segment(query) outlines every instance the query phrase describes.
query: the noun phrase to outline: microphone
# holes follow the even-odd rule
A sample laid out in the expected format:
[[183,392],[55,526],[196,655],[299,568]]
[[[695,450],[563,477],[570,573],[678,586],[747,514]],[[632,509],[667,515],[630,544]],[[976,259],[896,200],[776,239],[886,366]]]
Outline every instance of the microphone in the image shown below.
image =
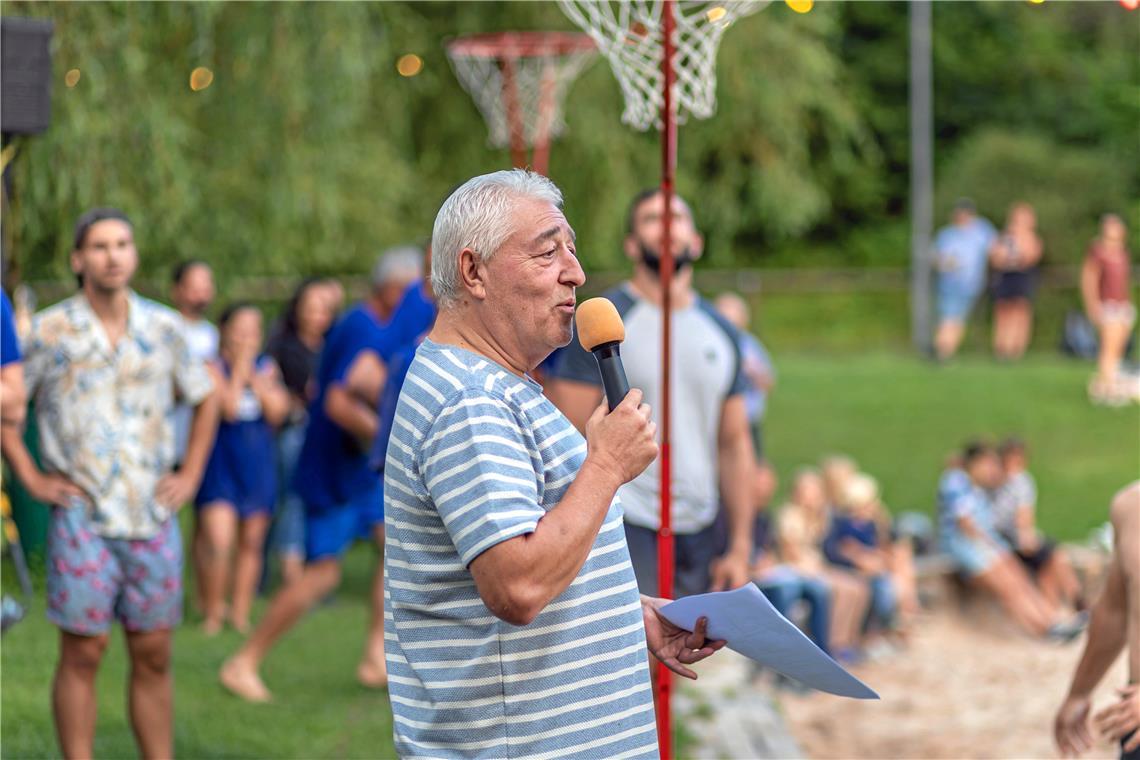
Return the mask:
[[621,318],[612,302],[602,296],[584,301],[576,311],[576,325],[581,346],[593,354],[598,364],[609,409],[611,413],[630,390],[620,355],[620,344],[626,336]]

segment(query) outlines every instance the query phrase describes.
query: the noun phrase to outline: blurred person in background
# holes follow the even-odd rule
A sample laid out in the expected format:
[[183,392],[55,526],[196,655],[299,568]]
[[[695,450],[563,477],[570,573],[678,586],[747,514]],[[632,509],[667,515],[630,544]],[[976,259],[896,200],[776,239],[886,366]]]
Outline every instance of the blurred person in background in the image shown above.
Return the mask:
[[858,472],[858,467],[853,459],[843,455],[834,454],[823,457],[820,464],[820,472],[823,484],[825,499],[830,518],[834,518],[835,514],[845,509],[849,482]]
[[1127,403],[1136,392],[1134,388],[1130,390],[1121,375],[1120,366],[1137,313],[1132,297],[1130,282],[1131,267],[1130,254],[1126,245],[1127,231],[1122,219],[1113,213],[1103,217],[1099,236],[1091,243],[1085,257],[1081,272],[1081,292],[1086,314],[1099,333],[1098,371],[1089,386],[1089,397],[1096,403],[1119,405]]
[[[193,357],[203,362],[214,359],[217,355],[219,342],[219,330],[205,317],[214,300],[216,291],[212,269],[206,262],[194,258],[177,263],[172,272],[171,303],[182,318],[185,328],[187,345]],[[173,415],[176,439],[176,462],[181,462],[189,434],[191,411],[189,406],[180,403]]]
[[[737,330],[692,288],[693,266],[704,245],[685,200],[674,195],[672,213],[675,270],[671,288],[674,342],[683,349],[672,354],[672,487],[675,549],[675,593],[677,597],[742,586],[750,579],[752,512],[750,497],[755,462],[744,393],[747,388]],[[633,265],[633,277],[605,294],[623,317],[626,337],[622,350],[630,386],[643,389],[656,421],[661,410],[661,250],[665,201],[658,189],[640,192],[629,205],[624,252]],[[657,534],[660,523],[660,464],[657,460],[619,491],[625,514],[626,538],[641,593],[658,597]],[[604,396],[597,364],[575,335],[571,343],[560,351],[546,394],[580,432]],[[722,504],[728,517],[729,546],[727,554],[716,560],[715,523]]]
[[280,324],[266,345],[266,353],[275,361],[281,372],[281,378],[289,393],[289,412],[277,436],[279,498],[272,529],[271,543],[280,563],[282,581],[287,585],[299,577],[304,565],[304,505],[291,482],[308,424],[308,406],[315,395],[315,377],[321,350],[335,315],[325,279],[309,278],[299,284],[287,304]]
[[972,584],[995,596],[1018,625],[1031,635],[1069,642],[1083,630],[1083,621],[1077,618],[1063,623],[1058,609],[1041,595],[996,529],[990,495],[1002,483],[1003,473],[997,451],[988,443],[976,441],[965,445],[962,455],[961,469],[951,468],[943,474],[939,484],[940,540],[943,548],[953,559],[959,572]]
[[0,421],[4,425],[22,429],[26,414],[27,398],[20,347],[11,303],[6,293],[0,290]]
[[837,658],[846,661],[856,660],[864,621],[870,601],[870,588],[866,582],[847,573],[830,567],[823,553],[823,544],[830,530],[830,517],[822,478],[817,470],[805,467],[795,475],[790,499],[779,511],[777,521],[777,539],[781,561],[803,575],[823,580],[831,591],[832,607],[830,630],[830,648]]
[[[309,408],[309,423],[292,482],[305,504],[306,563],[300,577],[277,592],[262,620],[238,651],[223,664],[218,677],[225,688],[246,701],[265,702],[272,696],[259,675],[261,663],[275,645],[311,607],[340,585],[343,554],[360,535],[368,535],[382,552],[384,541],[382,480],[371,465],[368,454],[378,432],[377,406],[388,375],[385,362],[395,333],[386,329],[410,285],[422,278],[421,252],[398,249],[383,253],[372,270],[369,295],[340,318],[327,335],[319,363],[315,396]],[[382,687],[388,682],[384,656],[383,563],[377,563],[371,596],[372,612],[364,650],[357,669],[357,681],[368,687]]]
[[1002,442],[999,448],[1004,480],[992,496],[995,522],[998,531],[1037,584],[1045,598],[1055,605],[1068,605],[1079,611],[1084,608],[1080,584],[1064,551],[1038,529],[1036,522],[1037,490],[1035,480],[1027,470],[1028,458],[1026,446],[1020,439],[1011,437]]
[[283,423],[289,412],[290,398],[274,359],[260,354],[262,342],[262,318],[260,310],[248,302],[228,306],[219,319],[220,349],[218,358],[211,365],[220,405],[221,419],[216,438],[195,502],[202,544],[201,571],[204,614],[203,631],[208,635],[218,634],[226,618],[226,592],[232,581],[232,602],[228,619],[237,632],[248,633],[251,605],[261,573],[264,542],[277,496],[278,481],[274,437],[275,429]]
[[714,302],[714,308],[738,330],[742,362],[742,368],[748,386],[744,393],[747,415],[752,432],[756,458],[763,460],[763,444],[762,425],[768,398],[776,383],[776,374],[769,353],[757,337],[750,332],[750,312],[747,302],[736,293],[726,292],[718,296]]
[[978,215],[972,200],[960,199],[955,204],[952,216],[952,224],[939,230],[934,241],[934,261],[937,277],[938,324],[934,340],[935,356],[940,360],[946,360],[956,353],[962,341],[970,312],[985,283],[988,251],[997,232],[989,221]]
[[1099,711],[1092,719],[1102,736],[1121,743],[1121,760],[1140,760],[1140,592],[1140,481],[1136,481],[1116,494],[1110,508],[1114,547],[1103,591],[1092,609],[1088,635],[1084,650],[1075,670],[1068,693],[1054,718],[1054,737],[1059,749],[1065,757],[1077,756],[1094,745],[1089,723],[1092,692],[1123,650],[1127,647],[1128,685],[1117,690],[1118,699],[1114,704]]
[[[115,618],[123,624],[129,659],[129,716],[142,757],[165,758],[173,756],[173,679],[171,669],[172,630],[182,619],[182,543],[176,513],[196,492],[214,436],[217,414],[212,382],[205,365],[190,352],[181,318],[174,311],[137,295],[129,286],[139,260],[131,223],[121,210],[102,208],[86,212],[77,222],[69,265],[80,283],[80,292],[36,315],[24,346],[27,389],[36,403],[42,470],[28,453],[18,428],[2,426],[3,455],[33,498],[51,506],[47,550],[48,618],[60,628],[59,658],[52,688],[52,708],[63,757],[93,757],[97,715],[96,678]],[[180,469],[173,471],[175,442],[169,414],[178,398],[194,406],[190,435]]]
[[[823,650],[830,653],[831,589],[817,573],[806,573],[789,564],[781,562],[777,553],[772,520],[768,510],[771,495],[765,474],[759,468],[753,471],[750,502],[753,511],[752,530],[753,549],[750,564],[750,577],[778,611],[790,620],[798,603],[803,602],[808,608],[807,631],[810,638]],[[728,547],[727,514],[722,509],[715,525],[715,538],[718,554],[723,554]]]
[[1037,269],[1043,253],[1042,241],[1037,233],[1037,219],[1033,206],[1022,201],[1011,206],[1005,227],[991,245],[989,250],[990,262],[993,269],[993,291],[994,309],[993,350],[999,360],[1016,360],[1023,356],[1031,340],[1033,317],[1033,298],[1036,285]]
[[848,479],[841,509],[833,517],[831,527],[823,546],[824,554],[833,565],[865,579],[870,588],[870,607],[865,625],[871,644],[868,649],[873,653],[879,645],[887,643],[884,636],[894,633],[898,627],[899,589],[892,575],[889,538],[882,534],[877,497],[877,485],[871,477],[857,472]]

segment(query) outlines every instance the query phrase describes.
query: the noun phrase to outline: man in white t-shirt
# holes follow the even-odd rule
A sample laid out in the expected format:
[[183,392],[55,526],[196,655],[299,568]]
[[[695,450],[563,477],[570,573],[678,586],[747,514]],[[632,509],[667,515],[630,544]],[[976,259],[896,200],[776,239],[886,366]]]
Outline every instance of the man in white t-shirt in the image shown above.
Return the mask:
[[[752,550],[750,489],[755,458],[745,403],[745,383],[738,331],[692,288],[692,265],[704,245],[683,199],[673,197],[672,238],[676,247],[672,285],[672,464],[672,526],[674,541],[676,597],[741,586],[749,581],[749,562]],[[634,265],[633,277],[605,294],[623,317],[626,335],[621,351],[630,385],[643,390],[657,423],[661,402],[661,303],[663,292],[659,277],[664,199],[658,190],[639,193],[630,206],[624,249]],[[660,523],[660,468],[657,460],[619,492],[625,512],[626,536],[641,593],[657,596],[657,533]],[[604,394],[596,362],[575,338],[556,358],[546,394],[580,431]],[[723,503],[730,535],[727,555],[718,559],[715,521]]]

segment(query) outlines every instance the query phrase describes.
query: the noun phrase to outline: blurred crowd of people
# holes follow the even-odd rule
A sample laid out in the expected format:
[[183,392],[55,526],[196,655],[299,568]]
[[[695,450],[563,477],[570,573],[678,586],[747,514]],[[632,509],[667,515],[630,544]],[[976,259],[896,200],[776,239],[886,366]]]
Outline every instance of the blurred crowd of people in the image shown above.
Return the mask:
[[[48,615],[62,630],[62,654],[54,686],[57,723],[66,754],[86,753],[94,730],[94,677],[115,618],[129,630],[133,690],[151,706],[138,740],[161,755],[170,745],[169,630],[181,622],[182,541],[174,515],[184,503],[194,504],[193,534],[188,542],[195,607],[209,636],[229,625],[248,637],[218,673],[225,688],[251,702],[270,699],[259,666],[277,641],[340,582],[343,553],[358,538],[385,548],[383,470],[398,397],[412,358],[437,316],[430,280],[430,251],[405,246],[379,256],[365,298],[346,308],[344,289],[331,278],[301,281],[273,325],[253,302],[228,303],[212,325],[216,284],[206,261],[183,261],[172,271],[171,309],[137,295],[129,286],[139,260],[130,219],[115,209],[97,209],[79,218],[70,261],[80,292],[38,314],[17,341],[7,298],[3,304],[3,455],[33,497],[53,507],[48,542]],[[675,597],[755,582],[780,613],[801,623],[816,644],[843,662],[881,656],[903,645],[919,609],[914,557],[917,532],[889,516],[876,480],[843,455],[795,472],[785,505],[769,514],[777,478],[766,458],[763,418],[777,377],[770,355],[754,334],[747,302],[730,292],[708,302],[692,287],[692,268],[704,245],[685,200],[673,197],[671,238],[674,242],[671,472]],[[1012,439],[1000,447],[971,443],[947,470],[939,487],[940,545],[963,575],[1001,600],[1015,620],[1034,635],[1070,640],[1083,628],[1081,588],[1063,554],[1034,524],[1036,494],[1024,445]],[[989,265],[995,270],[995,350],[1003,359],[1019,358],[1029,339],[1034,270],[1042,252],[1031,207],[1018,203],[1000,235],[964,201],[955,210],[955,225],[939,234],[940,357],[953,355]],[[624,247],[631,278],[606,293],[624,319],[628,377],[661,424],[661,250],[665,217],[662,193],[649,189],[630,203]],[[1128,299],[1128,256],[1119,219],[1106,216],[1102,235],[1090,249],[1082,281],[1091,319],[1102,327],[1102,357],[1094,397],[1115,398],[1121,348],[1136,314]],[[533,373],[551,402],[583,433],[604,397],[597,366],[575,337]],[[626,540],[640,592],[658,597],[659,460],[620,489]],[[366,686],[386,685],[383,563],[377,563],[370,624],[356,676]],[[266,573],[266,557],[282,582],[255,628],[250,608]],[[34,401],[41,449],[38,465],[23,445],[23,413],[28,399]]]
[[[938,323],[934,339],[935,356],[942,361],[950,358],[959,350],[971,312],[988,285],[993,305],[992,351],[999,360],[1012,361],[1022,358],[1032,337],[1033,307],[1043,249],[1034,208],[1026,202],[1012,204],[1005,225],[1000,231],[978,212],[970,199],[960,199],[954,206],[951,223],[938,231],[932,245],[937,278]],[[1085,317],[1096,333],[1097,370],[1088,387],[1089,397],[1094,403],[1117,406],[1140,400],[1140,380],[1121,371],[1122,360],[1136,319],[1136,308],[1131,295],[1131,258],[1126,244],[1127,229],[1120,215],[1106,214],[1101,218],[1099,234],[1090,243],[1083,260],[1079,282]]]

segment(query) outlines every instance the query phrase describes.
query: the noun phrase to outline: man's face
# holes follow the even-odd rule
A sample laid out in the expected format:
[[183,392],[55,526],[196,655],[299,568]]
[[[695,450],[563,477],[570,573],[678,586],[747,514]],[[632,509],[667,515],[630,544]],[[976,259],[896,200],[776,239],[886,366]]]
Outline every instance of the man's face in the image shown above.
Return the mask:
[[205,265],[196,265],[189,268],[183,275],[181,282],[175,285],[173,292],[173,300],[177,309],[185,315],[197,318],[202,318],[215,297],[215,288],[211,269]]
[[974,218],[973,212],[965,208],[958,208],[953,213],[953,223],[958,226],[965,226],[972,222]]
[[[555,349],[565,345],[571,340],[576,288],[584,283],[585,276],[575,253],[575,235],[561,211],[555,205],[539,200],[529,199],[517,202],[514,208],[516,230],[490,260],[478,264],[483,275],[482,304],[487,310],[487,321],[511,340],[527,361],[536,364]],[[473,294],[478,300],[480,293],[473,290]]]
[[[664,196],[659,193],[642,202],[634,212],[632,230],[626,241],[626,254],[636,262],[645,262],[647,254],[659,260],[661,256],[664,225]],[[672,201],[671,247],[674,257],[692,260],[699,258],[704,243],[694,225],[689,209],[681,199],[674,195]]]
[[137,267],[138,259],[130,225],[120,220],[108,219],[97,222],[89,228],[82,246],[71,253],[71,266],[73,273],[81,276],[85,282],[97,291],[105,293],[115,292],[127,287]]

